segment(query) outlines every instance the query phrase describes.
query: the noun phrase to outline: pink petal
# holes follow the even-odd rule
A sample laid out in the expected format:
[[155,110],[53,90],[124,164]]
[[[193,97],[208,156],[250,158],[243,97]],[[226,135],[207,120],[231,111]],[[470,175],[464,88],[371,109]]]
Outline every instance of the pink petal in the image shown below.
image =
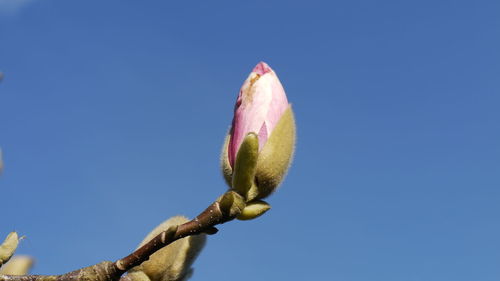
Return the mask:
[[233,167],[237,152],[245,136],[251,132],[258,133],[259,139],[259,150],[264,146],[269,136],[284,112],[289,107],[285,92],[279,80],[273,70],[265,62],[259,62],[256,66],[243,85],[241,89],[236,103],[235,108],[231,132],[231,137],[228,149],[228,156],[231,167]]

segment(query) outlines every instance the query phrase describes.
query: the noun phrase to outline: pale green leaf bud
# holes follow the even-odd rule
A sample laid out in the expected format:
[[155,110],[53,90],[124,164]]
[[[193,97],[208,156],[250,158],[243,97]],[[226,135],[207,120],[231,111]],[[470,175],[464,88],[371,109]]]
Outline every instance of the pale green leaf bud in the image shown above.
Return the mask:
[[[130,271],[130,277],[135,281],[148,281],[140,274],[135,271],[143,271],[151,281],[178,281],[183,280],[187,275],[191,273],[191,266],[194,261],[202,249],[206,242],[206,234],[198,234],[200,235],[189,236],[178,240],[168,245],[151,255],[149,259]],[[182,216],[176,216],[169,219],[158,226],[150,233],[146,237],[139,246],[140,247],[162,232],[172,227],[185,223],[190,220]]]
[[19,241],[19,237],[17,233],[18,232],[12,232],[7,235],[7,236],[4,241],[0,246],[0,265],[2,265],[6,263],[12,256],[17,248]]
[[32,267],[34,263],[34,262],[33,258],[28,256],[17,255],[13,257],[6,264],[0,268],[0,274],[9,275],[26,275]]
[[217,202],[218,200],[221,211],[225,216],[233,218],[239,215],[245,207],[245,201],[243,197],[236,192],[232,191],[228,191],[217,199]]
[[266,202],[259,200],[249,202],[243,210],[237,217],[237,219],[242,220],[249,220],[254,219],[262,215],[270,209],[272,207],[267,203]]

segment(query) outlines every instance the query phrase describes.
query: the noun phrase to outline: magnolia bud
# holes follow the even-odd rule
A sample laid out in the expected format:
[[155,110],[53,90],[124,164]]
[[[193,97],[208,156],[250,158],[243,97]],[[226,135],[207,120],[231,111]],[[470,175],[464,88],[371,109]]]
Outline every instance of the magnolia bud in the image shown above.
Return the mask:
[[[267,197],[276,189],[283,179],[290,165],[294,150],[295,142],[295,125],[293,113],[283,88],[276,74],[267,64],[259,62],[242,86],[235,106],[234,115],[231,128],[224,145],[221,159],[224,178],[230,187],[245,197],[247,202]],[[250,175],[251,183],[247,182]]]
[[6,264],[0,268],[0,274],[9,275],[26,275],[32,267],[34,263],[34,259],[33,258],[28,256],[17,255],[13,257]]
[[[139,266],[132,269],[129,274],[133,281],[178,281],[183,280],[192,273],[191,266],[203,247],[206,241],[206,234],[191,236],[180,239],[162,248],[150,256],[149,260],[145,261]],[[146,237],[139,246],[140,247],[162,232],[171,228],[175,227],[188,221],[188,219],[182,216],[176,216],[169,219],[158,226],[150,233]]]
[[19,241],[19,237],[17,233],[18,232],[12,232],[7,235],[7,236],[2,244],[0,244],[0,266],[5,263],[9,261],[9,260],[12,256],[17,248]]

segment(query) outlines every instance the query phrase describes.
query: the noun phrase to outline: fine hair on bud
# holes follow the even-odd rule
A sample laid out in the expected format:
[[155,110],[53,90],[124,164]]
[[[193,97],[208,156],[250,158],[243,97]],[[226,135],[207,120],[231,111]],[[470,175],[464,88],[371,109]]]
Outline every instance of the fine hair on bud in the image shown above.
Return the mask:
[[274,129],[267,142],[259,154],[257,165],[256,178],[256,184],[258,187],[259,193],[251,200],[265,198],[275,191],[283,180],[291,164],[293,157],[295,148],[296,132],[295,120],[291,106],[289,106]]

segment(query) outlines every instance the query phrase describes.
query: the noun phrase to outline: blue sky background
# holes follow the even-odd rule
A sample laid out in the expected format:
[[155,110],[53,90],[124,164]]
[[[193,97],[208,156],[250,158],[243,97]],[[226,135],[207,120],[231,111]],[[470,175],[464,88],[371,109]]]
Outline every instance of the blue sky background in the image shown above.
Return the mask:
[[0,86],[0,145],[4,153],[5,169],[0,181],[0,237],[15,229],[25,236],[18,252],[36,257],[35,274],[61,273],[100,262],[124,257],[155,225],[176,214],[195,216],[226,189],[219,170],[219,151],[232,117],[233,104],[241,84],[256,63],[266,61],[277,72],[295,109],[298,129],[298,143],[294,165],[281,189],[268,200],[274,208],[259,220],[227,223],[213,236],[195,264],[194,280],[271,280],[498,281],[500,275],[500,1],[482,1],[94,1],[40,0],[24,1],[0,0],[0,70],[6,74]]

